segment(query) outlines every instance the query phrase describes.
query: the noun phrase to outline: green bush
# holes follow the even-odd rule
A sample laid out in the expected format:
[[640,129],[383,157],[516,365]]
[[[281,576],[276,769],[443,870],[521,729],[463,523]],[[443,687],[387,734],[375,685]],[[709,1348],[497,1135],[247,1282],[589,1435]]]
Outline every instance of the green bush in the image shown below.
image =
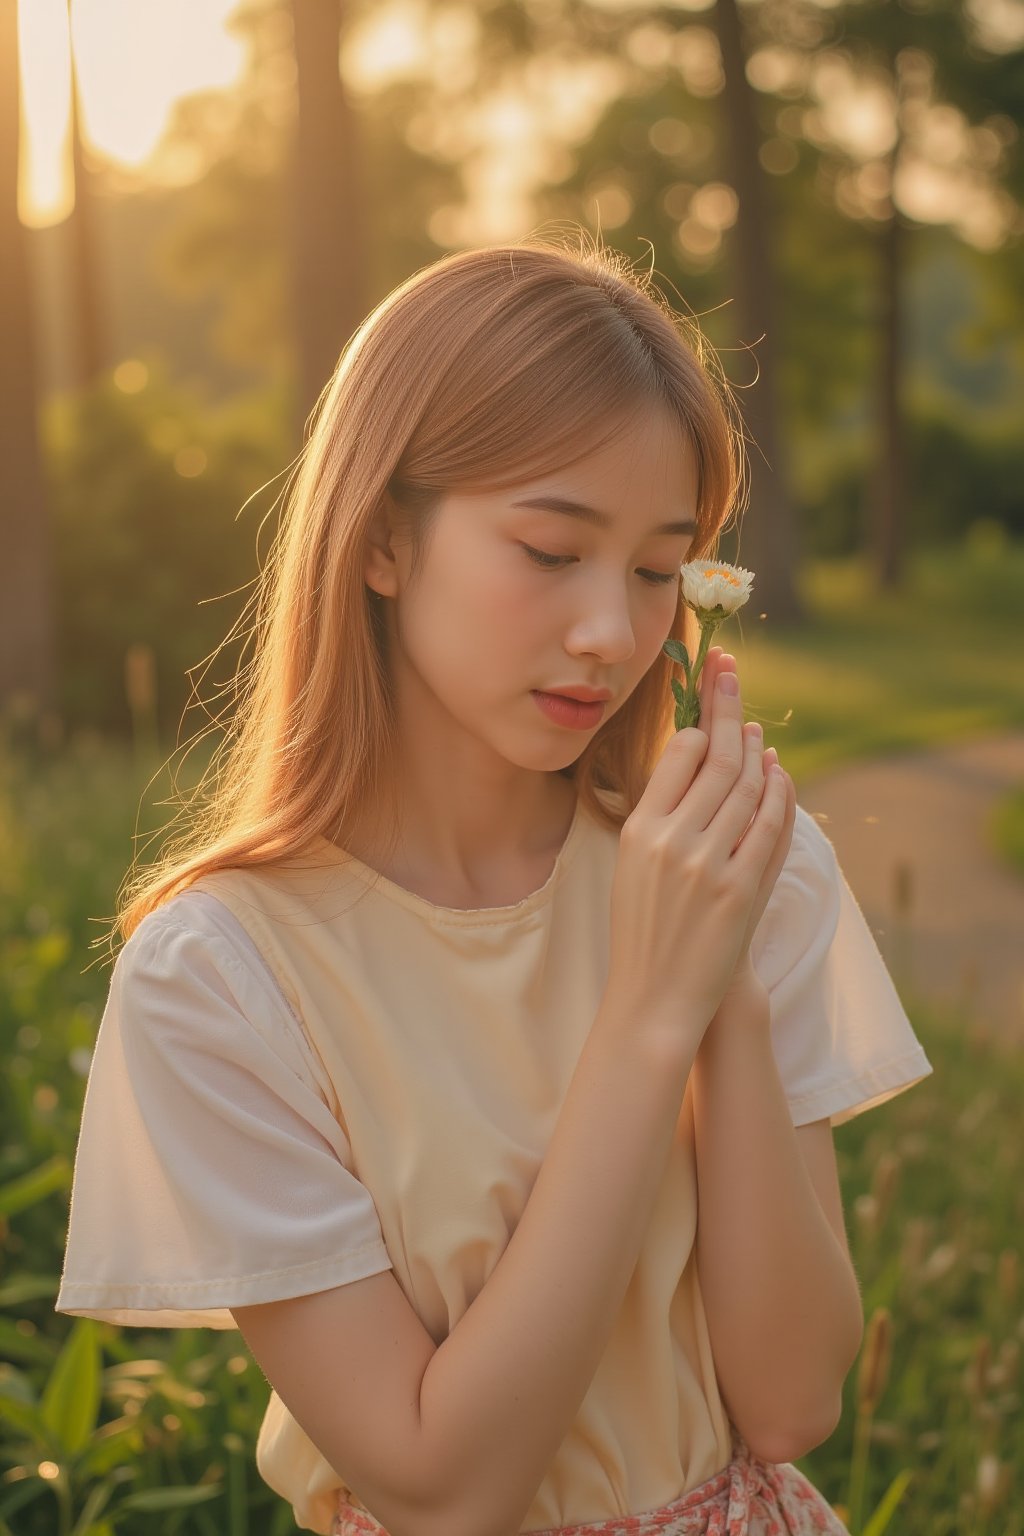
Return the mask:
[[1020,785],[1002,798],[993,810],[987,829],[988,840],[993,849],[1011,868],[1024,876],[1024,785]]
[[910,436],[910,472],[913,511],[911,530],[915,543],[944,542],[961,538],[976,519],[984,518],[998,524],[1013,538],[1024,538],[1024,440],[1019,421],[988,426],[964,416],[934,409],[913,421]]
[[[243,607],[247,592],[239,591],[257,575],[257,528],[284,484],[282,475],[295,451],[286,434],[287,405],[281,391],[249,396],[217,408],[183,386],[172,386],[154,365],[143,388],[129,394],[108,374],[90,390],[51,399],[43,421],[56,533],[61,694],[60,709],[69,726],[86,725],[127,734],[131,723],[125,685],[125,656],[131,646],[149,646],[155,655],[157,712],[164,730],[174,730],[188,695],[186,670],[199,664],[224,637]],[[277,520],[272,517],[259,542],[259,559],[265,557]]]
[[[979,518],[998,525],[1012,539],[1024,537],[1024,441],[1017,423],[987,425],[953,413],[946,407],[931,405],[910,415],[907,440],[908,542],[917,549],[958,543]],[[859,427],[850,431],[850,447],[817,466],[810,485],[798,497],[797,510],[805,552],[811,557],[826,558],[854,555],[865,543],[875,448],[872,434]]]

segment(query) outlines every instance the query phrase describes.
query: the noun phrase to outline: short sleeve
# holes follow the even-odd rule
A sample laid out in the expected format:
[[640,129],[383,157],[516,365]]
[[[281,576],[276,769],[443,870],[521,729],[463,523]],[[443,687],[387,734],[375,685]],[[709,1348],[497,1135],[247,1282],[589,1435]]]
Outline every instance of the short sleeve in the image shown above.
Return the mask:
[[812,816],[798,805],[790,851],[751,944],[751,960],[770,997],[773,1050],[796,1127],[826,1117],[834,1127],[895,1096],[933,1071],[906,1013],[870,929],[841,870],[833,846]]
[[371,1194],[352,1172],[351,1148],[308,1059],[302,1029],[259,956],[201,915],[211,898],[186,891],[146,917],[117,956],[89,1071],[74,1170],[64,1269],[54,1310],[134,1326],[233,1328],[230,1308],[325,1290],[392,1268]]

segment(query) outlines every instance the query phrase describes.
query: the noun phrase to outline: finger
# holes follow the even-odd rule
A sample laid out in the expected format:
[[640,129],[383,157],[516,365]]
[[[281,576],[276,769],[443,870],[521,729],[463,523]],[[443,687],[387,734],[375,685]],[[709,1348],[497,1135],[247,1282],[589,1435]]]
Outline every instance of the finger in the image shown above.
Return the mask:
[[700,719],[699,726],[709,737],[713,710],[713,704],[716,681],[721,665],[724,650],[719,646],[714,646],[709,649],[702,668],[698,686],[698,696],[700,704]]
[[726,652],[720,647],[713,647],[709,652],[702,669],[699,687],[701,694],[706,690],[710,700],[713,696],[718,677],[724,671],[729,670],[736,671],[736,660],[734,656]]
[[[742,703],[738,688],[738,676],[727,672],[717,677],[707,751],[699,773],[686,800],[687,820],[696,831],[707,827],[732,789],[742,769],[744,752],[742,737]],[[730,692],[723,688],[723,683],[735,685],[737,692]]]
[[726,858],[733,853],[755,815],[764,793],[763,740],[761,728],[756,722],[741,727],[742,763],[739,775],[708,828],[708,834],[715,842],[718,855]]
[[794,781],[787,771],[785,778],[787,801],[783,828],[770,862],[773,868],[773,880],[778,877],[789,853],[795,824],[796,804],[796,794]]
[[782,828],[759,880],[756,897],[750,912],[744,947],[749,945],[767,907],[773,890],[789,855],[795,821],[796,797],[792,779],[787,780],[787,806]]
[[720,665],[723,652],[721,646],[714,646],[709,649],[702,667],[698,687],[702,699],[707,694],[713,691],[716,676]]
[[683,796],[689,791],[708,749],[708,737],[701,729],[692,726],[683,728],[669,737],[664,749],[649,778],[641,798],[644,805],[655,816],[668,816],[677,809]]
[[768,884],[767,870],[771,869],[770,884],[774,884],[789,852],[795,818],[795,792],[788,775],[777,764],[765,769],[764,792],[756,813],[733,857],[739,867],[745,870],[750,877],[758,880],[760,890]]
[[[765,869],[765,881],[769,888],[773,886],[780,873],[788,856],[795,818],[796,800],[795,787],[791,776],[787,772],[784,777],[786,796],[786,806],[783,824]],[[770,759],[774,753],[774,748],[764,754],[764,770],[767,778],[773,765]]]

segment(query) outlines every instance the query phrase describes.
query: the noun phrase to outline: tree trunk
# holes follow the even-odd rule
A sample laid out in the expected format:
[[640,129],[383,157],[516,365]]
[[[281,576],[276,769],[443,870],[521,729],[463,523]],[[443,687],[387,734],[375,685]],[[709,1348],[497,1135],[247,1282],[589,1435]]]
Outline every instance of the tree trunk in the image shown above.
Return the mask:
[[0,704],[9,703],[15,695],[30,695],[39,709],[51,709],[55,703],[56,655],[51,536],[45,482],[39,447],[32,293],[28,255],[28,234],[18,216],[18,176],[20,121],[19,51],[16,0],[0,0],[0,314],[4,344],[0,348],[0,462],[4,466],[0,499]]
[[738,560],[756,572],[756,601],[758,610],[767,614],[768,622],[797,623],[805,617],[795,584],[798,539],[778,418],[778,336],[771,219],[759,154],[760,140],[752,90],[747,79],[741,20],[736,0],[716,0],[714,13],[725,78],[724,106],[726,162],[740,206],[732,240],[733,266],[737,291],[737,328],[741,342],[756,346],[758,381],[738,394],[749,435],[750,509],[742,521]]
[[[71,62],[71,131],[74,189],[74,203],[65,228],[67,243],[69,280],[71,289],[69,313],[74,330],[70,349],[73,377],[78,387],[85,387],[94,380],[104,365],[105,359],[102,343],[103,327],[100,313],[95,250],[95,221],[94,176],[85,162],[82,142],[80,100],[77,69],[72,45]],[[71,0],[68,0],[69,31],[71,18]]]
[[903,411],[903,337],[902,290],[903,256],[906,232],[897,208],[892,204],[890,217],[882,227],[879,252],[880,332],[881,349],[879,373],[879,459],[869,527],[869,541],[876,584],[882,589],[893,590],[903,586],[905,571],[907,480],[905,426]]
[[306,419],[335,369],[341,350],[364,317],[364,206],[359,180],[354,116],[345,97],[339,61],[343,9],[338,0],[291,0],[297,70],[298,118],[291,175],[293,218],[293,298],[298,354],[296,410],[300,435]]

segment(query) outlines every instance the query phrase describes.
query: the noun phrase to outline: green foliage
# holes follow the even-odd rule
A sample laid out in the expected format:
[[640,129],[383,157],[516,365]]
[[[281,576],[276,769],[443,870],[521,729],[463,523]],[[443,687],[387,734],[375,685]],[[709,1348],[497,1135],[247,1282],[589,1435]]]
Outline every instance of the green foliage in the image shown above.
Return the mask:
[[[958,543],[982,517],[1018,540],[1024,537],[1024,442],[1017,421],[976,421],[948,401],[933,401],[918,410],[908,423],[910,505],[909,534],[912,548],[923,551],[935,543]],[[848,446],[829,455],[811,485],[800,489],[798,508],[804,550],[810,557],[854,556],[863,544],[865,521],[864,433],[861,429],[850,433]]]
[[1024,785],[1020,785],[1005,796],[994,807],[987,830],[988,839],[992,847],[1009,865],[1020,873],[1024,875]]
[[[0,1368],[0,1423],[4,1431],[0,1450],[8,1492],[0,1493],[0,1529],[16,1512],[18,1535],[100,1536],[104,1531],[133,1534],[151,1530],[153,1514],[165,1515],[160,1531],[216,1533],[228,1528],[233,1536],[267,1529],[275,1536],[294,1529],[290,1511],[259,1481],[251,1464],[246,1436],[254,1431],[266,1403],[265,1383],[239,1385],[254,1369],[229,1332],[213,1352],[202,1347],[198,1329],[184,1341],[162,1339],[161,1359],[134,1359],[135,1349],[112,1328],[80,1318],[74,1322],[38,1394],[34,1375],[8,1365]],[[104,1349],[116,1362],[101,1370]],[[262,1508],[270,1519],[249,1524]]]
[[[225,636],[245,603],[243,588],[258,572],[257,524],[271,509],[281,485],[263,486],[287,468],[293,449],[280,425],[286,418],[280,390],[238,399],[216,409],[197,392],[168,383],[160,366],[150,361],[144,387],[127,392],[107,374],[89,391],[51,399],[43,421],[55,519],[62,686],[61,710],[68,724],[126,731],[130,720],[125,685],[125,655],[131,645],[145,644],[155,652],[158,715],[164,732],[173,732],[187,698],[185,671],[200,664]],[[273,520],[258,549],[264,559],[276,524]],[[236,523],[244,506],[247,521]]]
[[720,632],[719,640],[738,656],[748,717],[763,722],[766,745],[774,745],[797,783],[856,758],[906,751],[1024,724],[1019,657],[1020,612],[1024,598],[1024,542],[1008,540],[1000,526],[979,518],[962,544],[918,550],[910,563],[906,592],[874,593],[869,572],[862,558],[810,561],[800,572],[800,587],[813,618],[808,629],[782,627],[758,618],[757,587],[738,619]]
[[[853,151],[829,135],[821,102],[809,83],[823,58],[855,62],[876,91],[891,78],[894,53],[935,65],[939,100],[956,104],[972,126],[996,119],[1016,147],[1012,125],[1024,56],[1020,47],[997,53],[980,46],[970,9],[956,0],[918,0],[907,6],[861,2],[827,7],[780,4],[741,7],[748,55],[789,63],[789,84],[755,90],[753,101],[766,169],[761,185],[771,229],[770,246],[758,255],[776,281],[775,376],[763,377],[759,388],[777,391],[781,423],[778,472],[788,477],[805,549],[813,558],[853,553],[864,546],[865,508],[883,445],[878,418],[882,348],[884,198],[853,213],[849,187],[862,170],[886,180],[886,152]],[[605,14],[605,29],[595,46],[610,55],[644,60],[627,78],[561,180],[540,192],[541,217],[584,222],[648,267],[680,311],[696,311],[743,403],[760,367],[758,336],[738,334],[741,224],[686,239],[697,202],[707,185],[731,181],[730,129],[721,82],[688,89],[686,56],[712,49],[713,16],[660,13],[656,22],[625,9]],[[929,225],[904,216],[901,299],[902,408],[906,421],[910,539],[919,546],[958,536],[978,514],[994,517],[1017,536],[1024,525],[1021,433],[1009,404],[1021,390],[1019,303],[1021,248],[1017,235],[995,250],[975,251],[952,232],[963,207],[951,198]],[[1016,148],[979,172],[1018,193],[1024,160]],[[603,225],[597,207],[610,190],[621,211]],[[1002,402],[991,421],[981,414],[995,391]],[[915,153],[927,150],[926,135],[914,140]]]
[[72,1329],[49,1377],[40,1402],[40,1422],[54,1448],[64,1456],[78,1454],[96,1426],[100,1399],[99,1352],[95,1324],[87,1319],[79,1319]]
[[[913,1472],[911,1492],[904,1497],[894,1529],[912,1536],[953,1536],[956,1532],[1020,1531],[1018,1497],[1007,1487],[1024,1463],[1024,1422],[1020,1413],[1019,1368],[1021,1342],[1019,1230],[1024,1212],[1020,1139],[1013,1130],[1024,1074],[1020,1053],[972,1025],[969,1008],[924,1008],[903,985],[900,990],[935,1072],[892,1102],[836,1128],[835,1137],[851,1247],[867,1317],[883,1306],[893,1315],[892,1358],[885,1389],[867,1428],[870,1457],[866,1509],[877,1510],[900,1473]],[[820,1487],[846,1491],[857,1414],[858,1372],[847,1377],[842,1422],[830,1440],[800,1464]],[[984,1457],[1003,1483],[1001,1496],[981,1474]],[[950,1144],[961,1148],[955,1160],[947,1155]],[[998,1524],[986,1521],[998,1509]]]
[[996,522],[1017,539],[1024,538],[1024,443],[1019,420],[989,425],[967,423],[947,407],[914,420],[911,433],[911,474],[915,493],[913,528],[918,544],[961,537],[979,517]]
[[864,1527],[862,1536],[882,1536],[889,1527],[896,1511],[914,1480],[914,1472],[909,1469],[903,1469],[894,1478],[874,1513]]
[[70,1165],[64,1157],[55,1157],[22,1177],[14,1180],[0,1188],[0,1216],[8,1217],[32,1206],[52,1192],[68,1187],[70,1182]]

